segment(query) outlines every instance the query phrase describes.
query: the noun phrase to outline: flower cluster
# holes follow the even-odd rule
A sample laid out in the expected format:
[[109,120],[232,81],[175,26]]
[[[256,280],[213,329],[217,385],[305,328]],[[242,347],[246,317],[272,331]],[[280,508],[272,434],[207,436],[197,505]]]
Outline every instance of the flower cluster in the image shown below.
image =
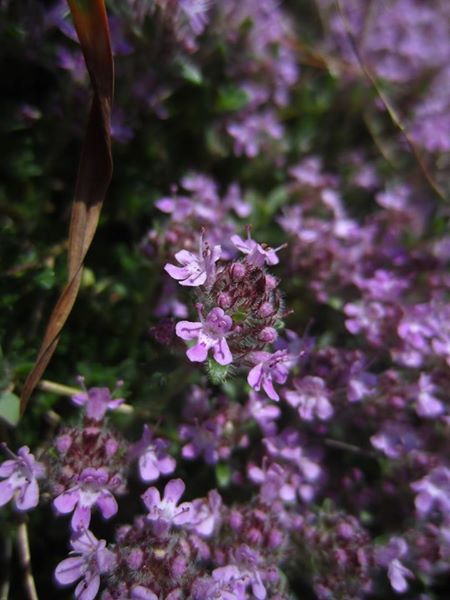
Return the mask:
[[176,334],[184,340],[197,342],[186,352],[191,362],[204,362],[211,350],[214,359],[219,365],[226,366],[232,363],[252,365],[247,381],[257,391],[263,388],[272,399],[279,399],[272,382],[284,383],[287,377],[287,365],[290,359],[285,351],[268,352],[264,348],[276,341],[278,334],[276,328],[283,316],[281,297],[278,288],[278,280],[267,272],[267,267],[278,263],[277,251],[252,239],[248,230],[248,237],[245,241],[237,235],[231,237],[232,244],[245,255],[244,259],[230,261],[217,265],[221,255],[221,248],[219,244],[213,248],[201,237],[198,255],[182,250],[174,256],[183,267],[167,264],[164,269],[182,285],[197,288],[197,306],[199,317],[197,322],[181,321],[176,324]]

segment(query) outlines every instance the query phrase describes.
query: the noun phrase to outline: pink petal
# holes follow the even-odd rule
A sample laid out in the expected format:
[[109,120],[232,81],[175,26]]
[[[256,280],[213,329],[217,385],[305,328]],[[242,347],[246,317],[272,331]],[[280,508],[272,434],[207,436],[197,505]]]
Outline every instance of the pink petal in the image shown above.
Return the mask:
[[114,497],[111,493],[107,491],[103,491],[97,501],[97,504],[102,514],[105,519],[109,519],[116,514],[118,510],[118,506],[116,501]]
[[169,481],[165,487],[164,494],[164,499],[167,501],[171,501],[176,505],[183,494],[185,490],[185,484],[180,478]]
[[198,322],[181,321],[176,324],[176,333],[179,338],[186,340],[190,340],[198,338],[199,334],[202,329],[202,323]]
[[251,369],[247,376],[247,380],[250,386],[257,391],[261,390],[260,389],[263,373],[263,365],[260,363]]
[[93,600],[96,598],[100,585],[100,575],[94,575],[91,579],[87,581],[85,580],[81,581],[77,586],[75,590],[75,596],[76,600]]
[[272,400],[277,401],[279,400],[279,396],[277,392],[275,390],[272,383],[272,380],[266,377],[264,377],[262,382],[263,388],[267,394]]
[[19,494],[16,498],[16,505],[17,509],[23,511],[28,510],[37,506],[39,501],[39,490],[37,482],[34,478],[33,480],[26,484]]
[[147,453],[140,457],[139,462],[139,469],[140,475],[142,480],[146,482],[151,482],[156,481],[159,477],[159,471],[155,463],[155,457]]
[[57,511],[61,514],[66,514],[72,512],[79,499],[79,489],[75,490],[70,490],[65,492],[58,496],[53,500],[53,504]]
[[83,530],[88,529],[90,523],[91,517],[91,506],[82,506],[78,504],[73,514],[71,521],[71,526],[73,531]]
[[188,277],[189,276],[189,272],[187,268],[185,267],[178,267],[174,265],[168,263],[164,266],[164,270],[174,279],[178,280],[182,280]]
[[184,279],[184,281],[180,281],[180,285],[185,286],[196,286],[203,285],[207,279],[207,275],[205,270],[204,270],[191,274],[187,279]]
[[153,487],[149,487],[146,491],[142,496],[145,505],[150,511],[154,507],[160,504],[161,500],[160,494],[157,488]]
[[213,348],[214,359],[221,365],[229,365],[232,361],[232,356],[228,345],[225,338],[221,338],[215,345]]
[[84,559],[81,557],[69,557],[58,564],[55,570],[55,577],[58,583],[62,585],[68,585],[78,580],[82,575],[82,569],[84,565]]
[[9,483],[8,481],[4,481],[0,482],[0,507],[3,506],[9,502],[13,496],[14,491],[12,487]]
[[207,358],[208,350],[207,346],[203,343],[199,343],[194,346],[187,351],[187,356],[191,362],[203,362]]

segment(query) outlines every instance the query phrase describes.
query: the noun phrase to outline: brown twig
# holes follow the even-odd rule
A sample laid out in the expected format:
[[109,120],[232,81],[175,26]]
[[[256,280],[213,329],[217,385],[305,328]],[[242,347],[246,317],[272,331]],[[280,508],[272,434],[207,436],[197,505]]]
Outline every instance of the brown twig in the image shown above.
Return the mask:
[[28,600],[39,600],[32,572],[31,563],[31,559],[27,526],[25,521],[23,521],[18,525],[17,538],[17,544],[20,562],[23,571],[25,592]]

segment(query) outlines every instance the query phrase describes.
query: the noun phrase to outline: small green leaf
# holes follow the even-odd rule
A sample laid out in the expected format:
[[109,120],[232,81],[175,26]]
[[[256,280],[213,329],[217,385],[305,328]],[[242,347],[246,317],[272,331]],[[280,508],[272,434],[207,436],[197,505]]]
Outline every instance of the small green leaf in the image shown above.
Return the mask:
[[225,463],[218,463],[215,468],[215,473],[217,484],[220,488],[225,488],[230,484],[231,478],[231,469],[229,464]]
[[201,85],[203,82],[203,77],[201,72],[198,66],[191,62],[183,61],[180,65],[181,76],[187,81],[193,84],[197,85]]
[[46,290],[49,290],[53,288],[55,281],[55,273],[53,269],[47,268],[36,275],[35,280],[36,284],[40,287]]
[[236,86],[229,85],[221,87],[219,90],[218,96],[216,104],[216,109],[221,112],[225,112],[236,111],[244,107],[248,102],[248,96],[244,90]]
[[18,396],[11,392],[7,391],[0,392],[0,419],[6,422],[9,426],[15,427],[19,420],[19,414],[20,400]]

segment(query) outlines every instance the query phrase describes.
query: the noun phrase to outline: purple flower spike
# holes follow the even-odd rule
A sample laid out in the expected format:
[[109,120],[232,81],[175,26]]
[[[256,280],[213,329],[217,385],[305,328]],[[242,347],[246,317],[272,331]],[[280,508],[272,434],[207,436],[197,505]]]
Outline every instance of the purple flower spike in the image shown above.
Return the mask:
[[2,506],[14,498],[15,505],[18,510],[25,511],[33,508],[37,506],[39,501],[39,491],[37,480],[43,478],[45,474],[45,468],[42,463],[36,462],[28,447],[24,446],[19,449],[16,457],[4,444],[4,448],[12,458],[4,462],[0,467],[0,478],[4,479],[0,484],[0,506]]
[[247,378],[248,384],[255,390],[260,392],[261,386],[272,400],[279,400],[279,396],[273,386],[273,381],[280,384],[285,383],[288,373],[288,369],[286,365],[289,359],[286,351],[277,351],[273,354],[261,351],[253,353],[252,357],[256,365],[250,371]]
[[215,270],[215,264],[219,259],[221,255],[221,245],[215,245],[212,250],[207,242],[200,236],[200,249],[198,255],[186,250],[181,250],[175,254],[175,258],[182,266],[180,267],[167,263],[164,268],[167,273],[174,279],[178,280],[181,285],[194,287],[206,284],[207,285],[214,280]]
[[225,337],[232,327],[232,319],[224,313],[223,309],[216,307],[211,310],[206,319],[199,322],[182,321],[176,324],[176,334],[181,338],[185,340],[197,339],[197,344],[187,351],[188,358],[193,362],[203,362],[207,357],[209,349],[213,348],[213,354],[215,361],[222,365],[226,365],[232,363],[232,356]]
[[110,390],[107,388],[94,387],[73,396],[72,397],[72,402],[78,406],[85,406],[86,414],[87,418],[97,421],[101,421],[108,410],[113,410],[126,401],[122,398],[113,399]]
[[72,517],[71,526],[74,531],[88,529],[91,517],[91,509],[94,505],[98,505],[103,517],[107,520],[117,513],[118,507],[115,498],[107,488],[109,476],[107,471],[103,468],[96,469],[92,468],[86,468],[82,472],[76,485],[58,496],[54,499],[53,503],[58,513],[65,514],[75,511]]
[[179,500],[183,494],[185,489],[185,483],[180,479],[176,479],[168,482],[165,487],[163,499],[161,499],[160,493],[156,487],[149,487],[142,497],[145,504],[148,510],[147,519],[153,523],[154,530],[157,535],[163,535],[169,531],[171,524],[178,525],[182,525],[191,521],[192,504],[187,502],[177,506]]
[[72,551],[70,557],[64,560],[56,566],[55,575],[56,581],[63,586],[70,585],[81,579],[75,590],[75,598],[78,600],[93,600],[97,595],[100,585],[100,575],[108,572],[115,566],[116,560],[115,555],[111,551],[107,549],[105,540],[97,540],[95,536],[89,531],[84,531],[71,540]]
[[279,260],[276,253],[286,245],[279,246],[279,248],[273,249],[264,244],[262,245],[253,240],[250,235],[250,229],[248,229],[248,235],[247,240],[243,240],[239,235],[232,235],[231,240],[235,247],[243,253],[247,255],[247,261],[252,264],[260,268],[264,267],[265,264],[272,265],[278,264]]

